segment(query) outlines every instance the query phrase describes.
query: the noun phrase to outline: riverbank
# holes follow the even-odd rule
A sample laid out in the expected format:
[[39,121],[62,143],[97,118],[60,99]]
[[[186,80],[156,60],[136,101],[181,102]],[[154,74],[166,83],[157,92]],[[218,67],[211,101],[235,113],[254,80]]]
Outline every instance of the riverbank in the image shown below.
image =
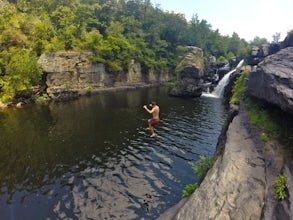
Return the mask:
[[[198,189],[185,201],[163,214],[159,219],[245,219],[288,219],[292,218],[292,197],[281,202],[274,199],[273,191],[275,183],[275,178],[284,167],[288,176],[288,182],[292,182],[293,176],[290,167],[292,167],[292,160],[287,160],[288,153],[282,145],[275,140],[271,140],[265,143],[260,139],[261,135],[261,130],[254,126],[248,118],[245,104],[241,103],[239,111],[227,128],[227,133],[223,132],[226,136],[223,151],[218,157],[212,169],[210,170]],[[288,186],[288,194],[292,195],[293,189]]]
[[[61,101],[64,101],[79,98],[77,97],[95,94],[98,94],[110,92],[117,92],[125,90],[132,90],[140,88],[145,88],[154,87],[162,85],[165,85],[162,83],[154,83],[150,84],[144,83],[137,83],[133,84],[126,85],[107,87],[103,87],[95,89],[80,91],[79,93],[73,94],[69,91],[67,92],[68,94],[67,98],[63,93],[63,95]],[[38,101],[43,102],[55,101],[59,101],[58,97],[54,99],[49,98],[47,94],[45,97],[34,94],[32,97],[28,98],[21,97],[20,99],[16,99],[8,103],[4,103],[0,101],[0,110],[5,108],[12,107],[20,108],[24,105],[28,104],[32,104],[38,102]]]

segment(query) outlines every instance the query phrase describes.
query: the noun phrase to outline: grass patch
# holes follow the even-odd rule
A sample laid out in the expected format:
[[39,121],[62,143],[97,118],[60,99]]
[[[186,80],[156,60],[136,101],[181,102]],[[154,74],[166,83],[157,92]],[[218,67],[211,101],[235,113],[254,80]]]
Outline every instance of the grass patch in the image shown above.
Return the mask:
[[293,119],[292,115],[281,110],[277,107],[260,100],[254,99],[246,95],[246,80],[248,76],[248,71],[243,71],[241,76],[237,79],[233,87],[232,96],[230,100],[230,104],[238,104],[242,100],[247,103],[248,109],[248,115],[252,123],[261,129],[264,133],[260,137],[262,141],[267,142],[270,136],[271,137],[278,140],[284,144],[284,145],[291,146],[293,145],[293,129],[292,125],[293,123]]
[[249,98],[248,102],[248,115],[252,123],[261,129],[262,129],[263,133],[260,138],[265,142],[268,140],[268,136],[278,140],[284,144],[288,146],[292,146],[293,142],[293,126],[292,128],[293,120],[293,116],[288,113],[282,111],[276,107],[258,100],[250,99]]
[[[204,179],[209,169],[213,166],[215,162],[215,158],[202,155],[201,154],[199,160],[195,163],[190,163],[193,168],[194,171],[200,179],[200,183]],[[182,193],[182,197],[189,197],[199,186],[198,182],[194,184],[189,184],[183,189]]]

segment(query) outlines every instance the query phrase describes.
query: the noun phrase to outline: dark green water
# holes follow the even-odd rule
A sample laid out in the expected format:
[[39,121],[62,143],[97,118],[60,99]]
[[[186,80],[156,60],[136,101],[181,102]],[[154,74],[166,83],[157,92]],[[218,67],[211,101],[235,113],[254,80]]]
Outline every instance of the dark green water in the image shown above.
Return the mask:
[[[180,201],[183,187],[187,184],[193,183],[198,180],[188,162],[196,162],[200,155],[212,155],[225,118],[226,112],[220,99],[205,98],[189,99],[172,98],[167,95],[165,88],[146,88],[113,93],[99,94],[64,103],[52,103],[48,105],[28,105],[20,109],[7,109],[0,112],[0,219],[131,219],[155,219],[163,212]],[[161,123],[156,127],[157,137],[152,139],[147,128],[147,120],[150,116],[141,106],[152,100],[156,100],[161,108]]]

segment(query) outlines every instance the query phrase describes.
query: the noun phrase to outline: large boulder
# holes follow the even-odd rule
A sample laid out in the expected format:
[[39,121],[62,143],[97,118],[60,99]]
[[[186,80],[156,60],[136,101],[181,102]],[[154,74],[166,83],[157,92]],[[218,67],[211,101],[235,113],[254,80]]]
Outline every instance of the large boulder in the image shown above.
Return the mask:
[[250,72],[247,83],[247,90],[248,94],[259,99],[261,99],[278,106],[283,110],[288,112],[293,113],[293,51],[293,47],[290,47],[283,49],[277,53],[272,55],[265,58],[263,62],[258,65],[255,72]]
[[199,97],[202,93],[203,89],[202,84],[202,80],[204,73],[204,62],[202,49],[196,47],[188,46],[186,55],[184,56],[182,60],[176,68],[176,73],[177,71],[178,75],[177,81],[174,87],[170,90],[169,94],[173,96],[188,97]]

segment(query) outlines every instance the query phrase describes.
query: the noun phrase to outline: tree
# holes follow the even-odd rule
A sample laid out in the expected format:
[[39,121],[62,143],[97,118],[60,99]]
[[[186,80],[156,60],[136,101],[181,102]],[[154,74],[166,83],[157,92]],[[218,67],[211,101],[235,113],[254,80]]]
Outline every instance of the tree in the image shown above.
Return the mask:
[[272,37],[273,37],[273,39],[272,43],[278,43],[281,37],[281,33],[280,32],[276,32]]
[[260,46],[264,44],[268,44],[269,43],[266,38],[261,38],[257,36],[253,39],[254,40],[250,42],[251,45],[256,46]]
[[5,75],[0,78],[0,87],[3,93],[0,95],[2,101],[6,102],[13,98],[18,92],[24,90],[31,89],[38,84],[41,78],[42,73],[40,68],[37,63],[37,59],[36,54],[24,49],[14,48],[10,48],[9,51],[3,51],[0,55],[0,57],[5,57],[5,61],[7,62],[5,66]]

